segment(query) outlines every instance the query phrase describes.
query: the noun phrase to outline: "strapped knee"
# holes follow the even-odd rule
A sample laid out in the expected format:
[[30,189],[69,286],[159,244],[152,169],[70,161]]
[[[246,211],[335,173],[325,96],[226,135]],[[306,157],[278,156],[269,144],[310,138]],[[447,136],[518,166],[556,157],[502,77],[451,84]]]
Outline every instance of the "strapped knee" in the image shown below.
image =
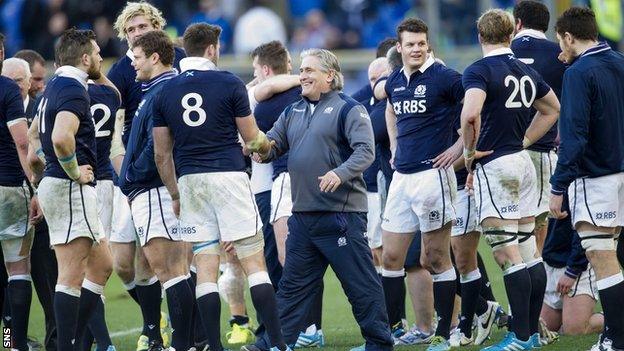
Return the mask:
[[535,228],[535,222],[530,222],[532,223],[520,224],[518,226],[518,241],[519,251],[522,258],[524,262],[528,265],[534,264],[534,261],[538,260],[536,256],[538,256],[537,251],[536,239],[533,232]]
[[581,242],[582,247],[587,251],[593,251],[608,250],[612,251],[615,250],[614,234],[600,232],[585,231],[583,232],[578,232]]
[[259,252],[263,252],[264,246],[264,237],[262,231],[259,231],[253,236],[242,239],[234,241],[233,245],[236,250],[237,255],[239,259],[243,259],[251,256]]
[[518,240],[517,236],[518,226],[517,224],[510,224],[506,225],[487,227],[483,227],[483,234],[485,235],[486,241],[489,244],[493,251],[496,251],[509,246],[518,244]]

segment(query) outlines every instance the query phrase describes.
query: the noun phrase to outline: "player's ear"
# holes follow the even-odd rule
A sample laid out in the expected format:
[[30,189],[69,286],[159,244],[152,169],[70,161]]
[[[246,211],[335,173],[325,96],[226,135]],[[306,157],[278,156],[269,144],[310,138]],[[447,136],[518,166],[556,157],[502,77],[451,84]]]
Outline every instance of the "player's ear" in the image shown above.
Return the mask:
[[150,59],[152,62],[154,64],[160,61],[160,57],[158,53],[156,52],[155,52],[150,55]]

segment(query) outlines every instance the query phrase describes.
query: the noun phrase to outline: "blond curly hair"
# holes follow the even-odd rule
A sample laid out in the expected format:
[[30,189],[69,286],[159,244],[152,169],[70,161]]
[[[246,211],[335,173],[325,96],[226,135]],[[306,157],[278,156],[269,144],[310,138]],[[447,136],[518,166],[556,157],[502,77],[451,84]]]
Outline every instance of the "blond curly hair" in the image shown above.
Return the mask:
[[128,2],[115,21],[114,28],[117,32],[118,37],[122,40],[127,40],[127,34],[125,28],[126,23],[131,19],[137,16],[145,16],[151,23],[155,29],[161,29],[166,25],[166,21],[162,15],[161,11],[154,6],[146,2],[143,1],[139,2]]

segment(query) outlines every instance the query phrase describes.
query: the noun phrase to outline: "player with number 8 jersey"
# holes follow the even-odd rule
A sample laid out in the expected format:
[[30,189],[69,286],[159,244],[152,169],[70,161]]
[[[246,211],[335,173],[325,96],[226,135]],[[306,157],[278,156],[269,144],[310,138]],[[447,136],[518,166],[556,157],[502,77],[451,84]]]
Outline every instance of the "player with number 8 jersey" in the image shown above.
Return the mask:
[[215,70],[218,60],[220,27],[202,23],[189,26],[183,35],[184,47],[188,57],[181,61],[182,74],[166,82],[154,106],[153,125],[155,154],[158,171],[174,202],[174,209],[179,210],[182,241],[192,242],[198,273],[196,298],[208,339],[210,350],[222,351],[220,336],[220,299],[217,287],[220,241],[231,243],[247,276],[253,303],[266,328],[272,346],[286,351],[277,314],[274,290],[268,275],[264,259],[262,225],[248,176],[244,171],[245,163],[238,137],[239,132],[251,152],[267,152],[271,143],[258,128],[250,109],[247,91],[243,82],[230,72]]

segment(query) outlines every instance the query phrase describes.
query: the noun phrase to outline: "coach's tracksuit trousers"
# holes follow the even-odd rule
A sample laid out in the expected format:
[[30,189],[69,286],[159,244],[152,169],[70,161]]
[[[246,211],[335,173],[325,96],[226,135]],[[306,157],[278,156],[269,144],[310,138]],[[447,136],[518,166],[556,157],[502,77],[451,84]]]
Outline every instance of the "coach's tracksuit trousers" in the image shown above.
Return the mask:
[[393,344],[389,327],[382,286],[373,264],[372,257],[365,235],[367,228],[366,213],[320,212],[295,212],[288,220],[289,234],[286,244],[287,255],[282,277],[277,294],[277,304],[285,342],[290,345],[295,343],[301,330],[305,329],[308,314],[328,265],[330,265],[338,277],[352,307],[353,314],[359,325],[363,336],[366,341],[366,350],[392,350]]

